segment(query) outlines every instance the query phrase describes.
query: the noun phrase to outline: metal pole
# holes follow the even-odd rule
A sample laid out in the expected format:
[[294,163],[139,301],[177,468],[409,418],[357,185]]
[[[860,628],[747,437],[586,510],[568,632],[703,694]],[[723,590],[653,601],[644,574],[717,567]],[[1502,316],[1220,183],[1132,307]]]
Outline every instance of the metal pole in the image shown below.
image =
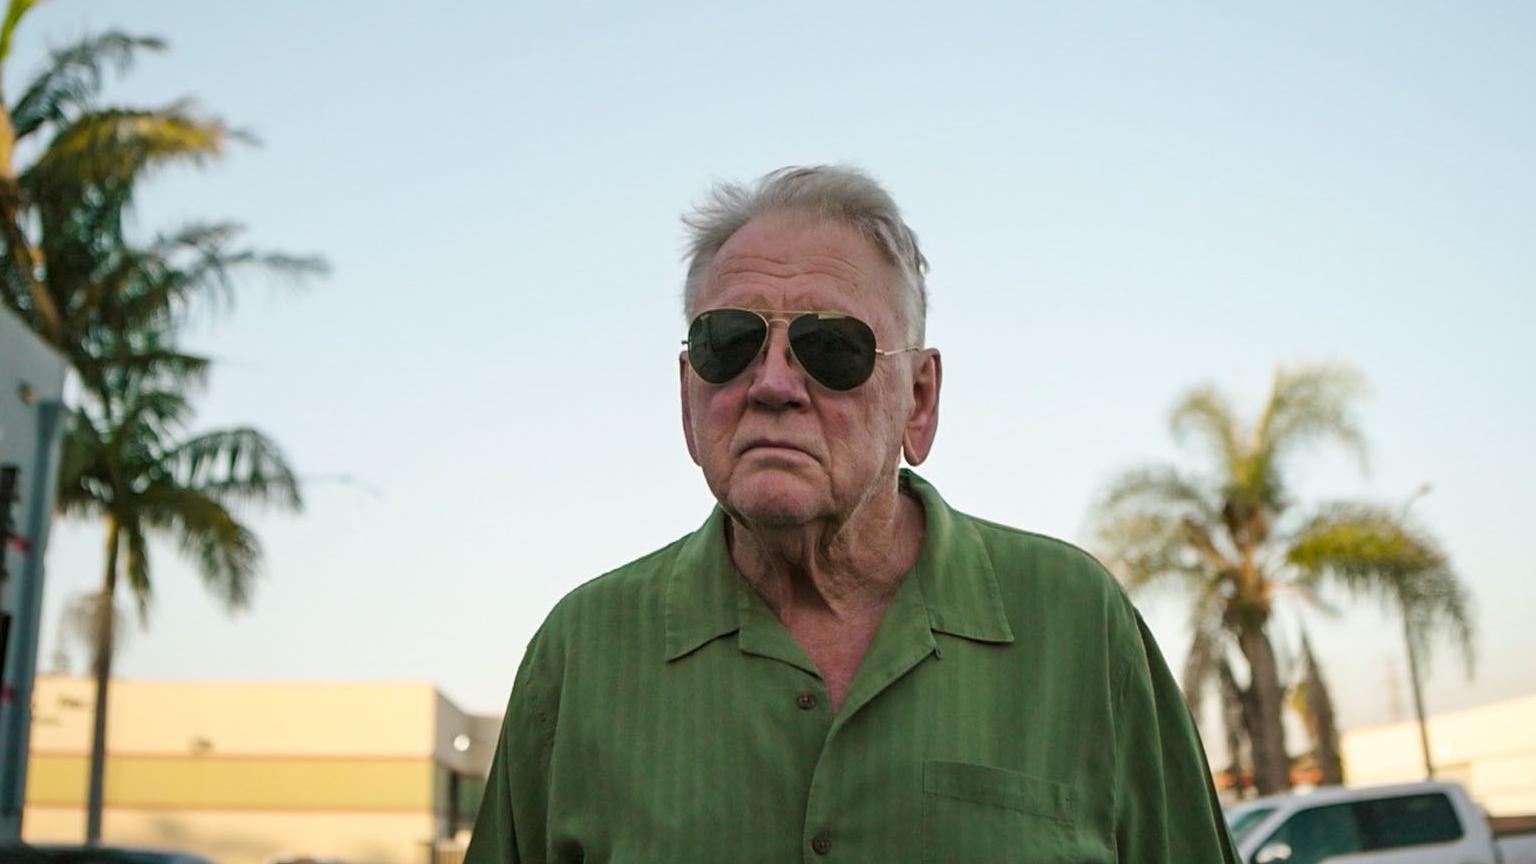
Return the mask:
[[10,702],[0,713],[0,761],[5,767],[0,783],[0,834],[12,840],[20,838],[25,792],[32,695],[35,676],[44,574],[43,562],[53,499],[58,434],[65,407],[61,400],[38,401],[36,456],[30,480],[28,518],[24,536],[28,542],[28,549],[15,592],[14,620],[12,636],[16,642],[8,653],[6,677],[10,690]]

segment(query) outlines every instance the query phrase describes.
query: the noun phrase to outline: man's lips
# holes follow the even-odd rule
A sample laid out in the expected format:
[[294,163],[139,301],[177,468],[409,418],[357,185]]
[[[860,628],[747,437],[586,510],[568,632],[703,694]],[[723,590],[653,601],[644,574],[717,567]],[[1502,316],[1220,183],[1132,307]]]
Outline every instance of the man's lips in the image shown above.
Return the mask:
[[790,451],[809,456],[811,455],[806,449],[788,441],[769,439],[758,439],[749,442],[740,449],[740,453],[744,455],[749,452],[760,449]]

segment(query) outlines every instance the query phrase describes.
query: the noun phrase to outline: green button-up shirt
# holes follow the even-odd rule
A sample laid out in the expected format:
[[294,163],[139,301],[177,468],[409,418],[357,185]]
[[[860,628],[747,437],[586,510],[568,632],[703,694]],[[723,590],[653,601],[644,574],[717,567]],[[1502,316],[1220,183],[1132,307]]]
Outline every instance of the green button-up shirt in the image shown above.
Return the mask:
[[1089,555],[1067,544],[952,511],[926,481],[904,471],[903,487],[923,505],[927,528],[917,562],[895,595],[837,713],[829,710],[826,687],[804,651],[732,565],[718,508],[698,532],[578,588],[561,601],[532,640],[518,672],[465,864],[520,862],[1170,862],[1235,862],[1196,730],[1149,632],[1117,583]]

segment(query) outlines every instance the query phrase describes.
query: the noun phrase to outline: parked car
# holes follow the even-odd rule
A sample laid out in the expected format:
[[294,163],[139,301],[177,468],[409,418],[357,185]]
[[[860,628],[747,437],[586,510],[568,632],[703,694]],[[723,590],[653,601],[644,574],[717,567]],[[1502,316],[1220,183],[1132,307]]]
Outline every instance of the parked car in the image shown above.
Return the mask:
[[96,847],[73,845],[17,845],[13,846],[0,846],[0,864],[213,864],[208,859],[185,852],[150,850],[100,846]]
[[1408,784],[1360,788],[1327,787],[1308,794],[1271,796],[1244,802],[1227,810],[1228,824],[1242,860],[1248,864],[1486,864],[1536,864],[1536,820],[1517,818],[1490,821],[1459,784],[1430,781]]

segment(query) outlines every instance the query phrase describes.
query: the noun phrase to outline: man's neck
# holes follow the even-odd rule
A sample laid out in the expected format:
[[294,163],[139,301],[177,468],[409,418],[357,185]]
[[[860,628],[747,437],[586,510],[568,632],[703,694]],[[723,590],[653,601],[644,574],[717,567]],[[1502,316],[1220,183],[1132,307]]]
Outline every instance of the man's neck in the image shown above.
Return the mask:
[[827,622],[854,621],[880,615],[900,585],[904,574],[915,564],[924,531],[924,515],[920,504],[894,486],[867,501],[841,523],[815,522],[800,526],[763,528],[730,520],[731,556],[738,570],[788,627],[804,619]]

